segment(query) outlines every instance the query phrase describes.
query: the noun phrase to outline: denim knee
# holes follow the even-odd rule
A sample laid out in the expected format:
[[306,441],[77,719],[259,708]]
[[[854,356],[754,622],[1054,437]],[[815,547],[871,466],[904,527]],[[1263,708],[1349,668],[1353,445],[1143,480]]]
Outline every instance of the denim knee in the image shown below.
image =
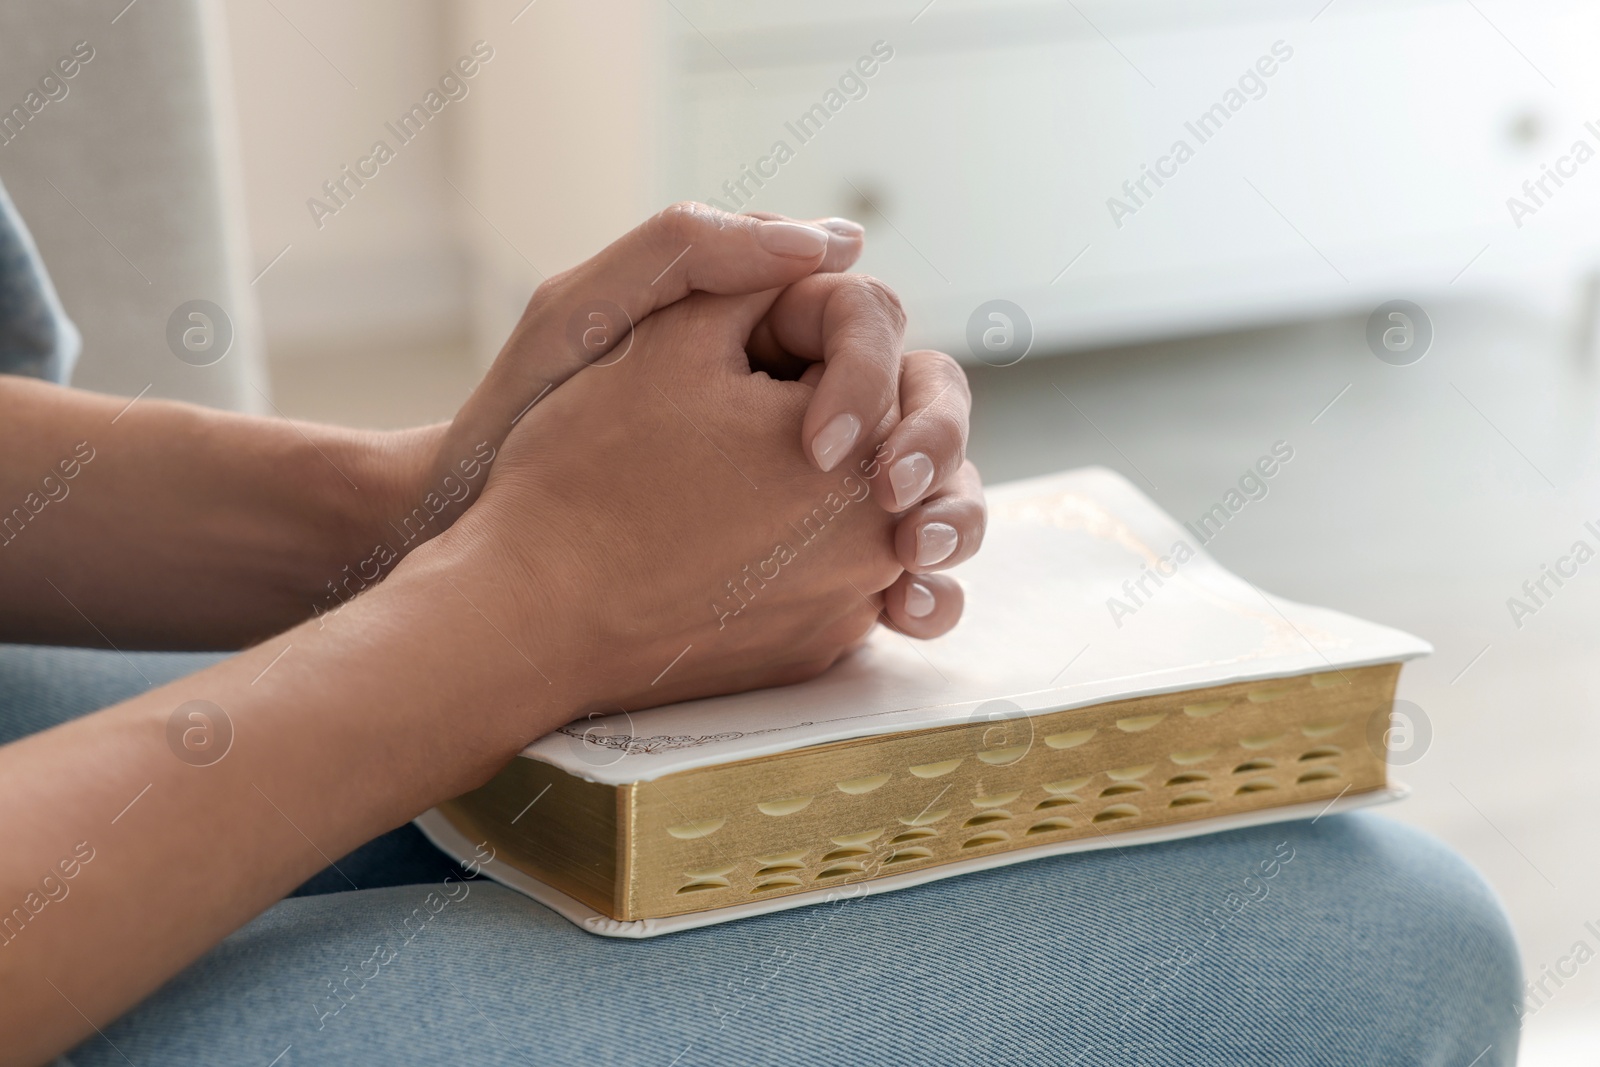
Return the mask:
[[1339,980],[1365,984],[1363,1012],[1372,1041],[1367,1047],[1365,1063],[1476,1063],[1479,1067],[1516,1062],[1522,972],[1515,938],[1503,908],[1485,881],[1464,859],[1430,834],[1389,818],[1366,814],[1324,819],[1318,825],[1300,824],[1307,855],[1315,856],[1321,869],[1335,863],[1344,869],[1325,883],[1319,905],[1324,937],[1360,947],[1356,969]]
[[[1267,826],[1156,845],[1046,858],[833,906],[801,909],[645,941],[614,941],[586,935],[525,898],[481,882],[410,938],[405,924],[431,887],[414,886],[286,900],[105,1032],[134,1062],[213,1063],[240,1049],[265,1050],[263,1062],[289,1043],[307,1062],[414,1062],[440,1057],[483,1062],[583,1063],[732,1065],[750,1063],[946,1064],[980,1059],[994,1067],[1054,1062],[1100,1067],[1130,1063],[1176,1067],[1254,1063],[1372,1067],[1429,1064],[1507,1065],[1515,1062],[1520,968],[1504,914],[1482,879],[1457,855],[1423,832],[1379,816],[1357,815]],[[71,1056],[79,1067],[122,1062],[97,1036]],[[376,977],[360,969],[376,944],[393,950]],[[328,990],[358,972],[367,975],[337,1001]]]

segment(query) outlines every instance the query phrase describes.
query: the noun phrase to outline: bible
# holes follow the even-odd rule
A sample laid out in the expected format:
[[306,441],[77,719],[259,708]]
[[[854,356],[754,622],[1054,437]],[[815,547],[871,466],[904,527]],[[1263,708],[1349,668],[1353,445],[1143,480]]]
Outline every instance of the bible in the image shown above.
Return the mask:
[[865,895],[1046,855],[1151,842],[1368,805],[1403,795],[1387,774],[1385,739],[1401,664],[1431,650],[1425,642],[1396,630],[1266,594],[1211,559],[1193,528],[1180,525],[1118,474],[1094,467],[993,487],[985,548],[953,571],[967,590],[965,617],[950,634],[922,643],[881,627],[858,649],[822,676],[800,684],[582,720],[538,740],[486,785],[424,814],[417,824],[443,850],[597,934],[641,938],[784,908]]

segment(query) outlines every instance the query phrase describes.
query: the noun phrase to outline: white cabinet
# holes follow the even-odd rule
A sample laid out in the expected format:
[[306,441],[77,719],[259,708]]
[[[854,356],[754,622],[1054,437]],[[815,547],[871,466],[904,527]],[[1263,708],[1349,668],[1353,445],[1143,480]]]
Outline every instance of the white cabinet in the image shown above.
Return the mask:
[[[966,320],[980,302],[1004,297],[1028,311],[1042,351],[1369,306],[1386,299],[1495,287],[1557,284],[1592,261],[1600,219],[1600,166],[1562,165],[1571,174],[1517,227],[1506,202],[1583,139],[1600,151],[1600,135],[1583,124],[1600,116],[1600,82],[1585,51],[1600,35],[1600,8],[1555,0],[1519,5],[1336,0],[1325,8],[1248,0],[1005,5],[913,2],[685,4],[639,23],[651,61],[637,101],[653,133],[648,154],[633,147],[641,202],[699,199],[803,215],[847,214],[868,224],[870,247],[862,266],[893,284],[909,304],[914,339],[966,356]],[[598,114],[594,122],[632,128],[634,120]]]

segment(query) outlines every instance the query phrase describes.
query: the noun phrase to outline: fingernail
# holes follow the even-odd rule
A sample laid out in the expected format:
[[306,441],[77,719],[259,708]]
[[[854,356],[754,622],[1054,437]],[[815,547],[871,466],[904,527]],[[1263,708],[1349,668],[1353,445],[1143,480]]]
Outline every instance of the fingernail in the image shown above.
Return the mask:
[[864,235],[864,227],[858,223],[848,219],[835,217],[820,221],[820,225],[840,237],[858,239]]
[[815,460],[822,471],[831,471],[852,449],[859,435],[862,425],[860,419],[851,413],[846,412],[835,415],[815,436],[812,445]]
[[890,480],[895,494],[897,507],[904,509],[917,501],[930,486],[934,475],[934,464],[925,454],[913,452],[896,461],[890,468]]
[[766,250],[777,255],[794,258],[813,258],[822,254],[827,248],[828,234],[820,228],[791,222],[779,221],[764,221],[756,227],[757,242]]
[[931,566],[948,558],[958,545],[958,533],[953,526],[940,522],[932,522],[924,525],[918,533],[918,544],[916,562],[918,566]]
[[930,614],[934,609],[936,605],[934,594],[930,588],[921,582],[912,582],[908,587],[905,595],[904,608],[906,614],[914,618],[923,618]]

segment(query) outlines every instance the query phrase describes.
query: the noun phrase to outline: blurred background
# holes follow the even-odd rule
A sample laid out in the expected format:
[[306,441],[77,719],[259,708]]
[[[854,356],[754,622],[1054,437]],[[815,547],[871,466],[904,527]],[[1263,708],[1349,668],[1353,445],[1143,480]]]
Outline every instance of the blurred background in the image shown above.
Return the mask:
[[[968,361],[976,398],[971,453],[991,482],[1093,463],[1119,469],[1181,520],[1210,508],[1275,441],[1290,443],[1295,459],[1207,548],[1250,581],[1295,599],[1327,604],[1426,636],[1436,655],[1406,668],[1396,761],[1416,795],[1386,813],[1439,834],[1476,863],[1513,915],[1528,976],[1523,1061],[1541,1067],[1600,1058],[1600,873],[1595,841],[1600,562],[1557,563],[1581,541],[1600,551],[1595,327],[1600,298],[1600,6],[1560,0],[1056,0],[1050,3],[895,0],[713,3],[708,0],[43,0],[0,8],[0,175],[29,223],[86,343],[74,384],[376,428],[448,418],[470,390],[541,278],[575,264],[670,201],[692,199],[803,216],[848,215],[868,227],[866,269],[903,294],[914,340]],[[1559,565],[1564,578],[1524,590]]]

